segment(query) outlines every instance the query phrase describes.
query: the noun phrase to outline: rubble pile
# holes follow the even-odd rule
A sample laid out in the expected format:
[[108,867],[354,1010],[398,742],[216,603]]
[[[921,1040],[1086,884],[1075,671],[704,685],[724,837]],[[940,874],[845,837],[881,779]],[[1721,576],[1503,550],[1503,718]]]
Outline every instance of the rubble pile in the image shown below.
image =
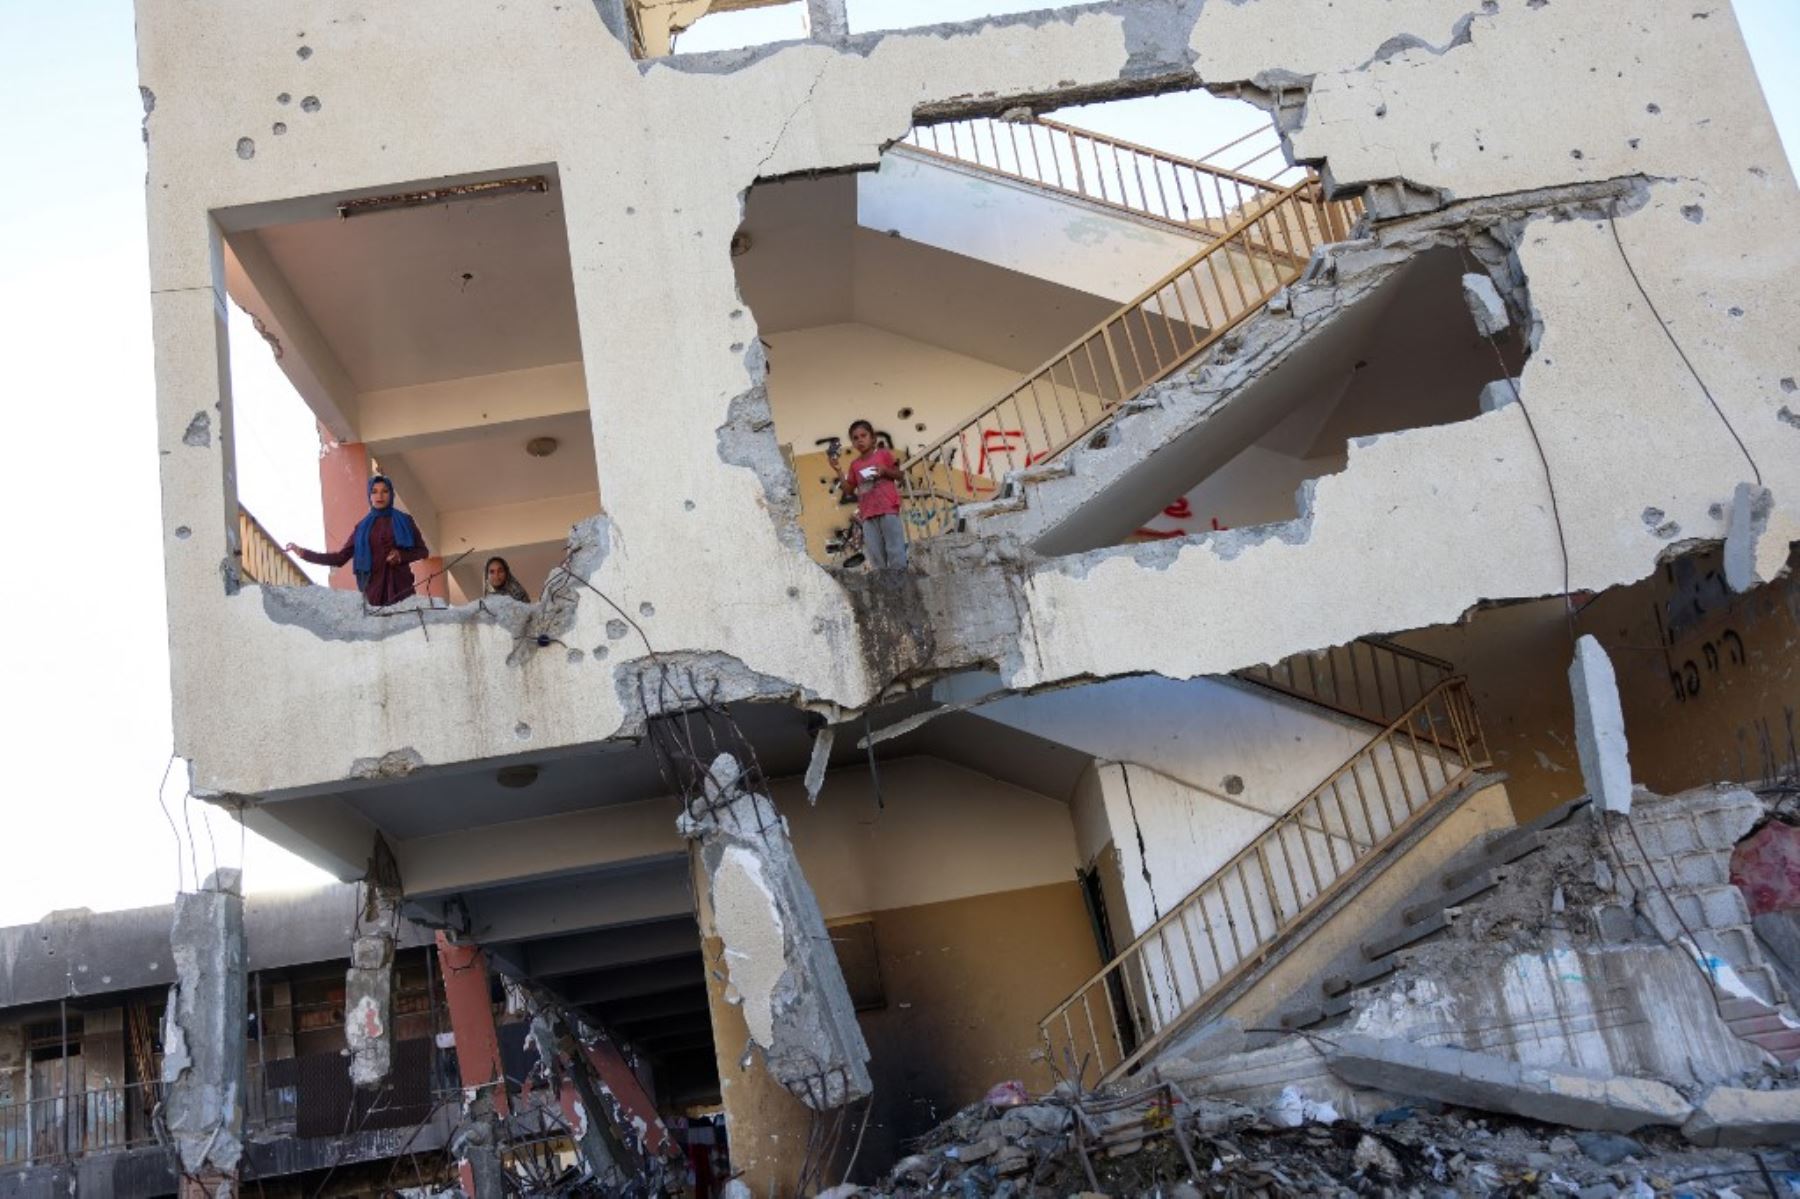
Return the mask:
[[1339,1119],[1330,1105],[1311,1103],[1292,1089],[1263,1110],[1191,1096],[1169,1083],[1114,1098],[1076,1094],[1066,1086],[1033,1101],[1009,1084],[940,1125],[876,1187],[843,1186],[826,1193],[833,1199],[855,1196],[957,1196],[963,1199],[1087,1199],[1330,1196],[1574,1196],[1580,1199],[1652,1199],[1660,1196],[1800,1198],[1800,1144],[1754,1151],[1696,1147],[1673,1129],[1647,1129],[1632,1135],[1566,1130],[1526,1120],[1428,1104],[1398,1105],[1362,1122]]

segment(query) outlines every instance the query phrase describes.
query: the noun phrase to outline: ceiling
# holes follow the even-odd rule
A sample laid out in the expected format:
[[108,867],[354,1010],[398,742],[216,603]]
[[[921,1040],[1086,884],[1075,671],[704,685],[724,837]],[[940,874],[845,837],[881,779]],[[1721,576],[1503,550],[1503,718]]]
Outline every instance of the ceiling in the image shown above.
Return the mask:
[[[669,793],[650,746],[607,743],[570,753],[485,760],[476,768],[421,770],[403,779],[341,792],[337,796],[394,841],[659,797]],[[973,713],[953,711],[877,745],[878,759],[928,754],[1065,802],[1090,755],[984,719]],[[811,752],[813,717],[804,711],[776,704],[739,704],[730,710],[756,754],[765,777],[776,779],[797,776],[805,770]],[[868,726],[878,730],[932,706],[923,698],[911,697],[873,712]],[[844,729],[836,739],[831,761],[833,769],[865,762],[868,754],[856,744],[862,729]],[[501,788],[494,777],[501,767],[526,762],[539,766],[537,782],[522,790]]]
[[857,225],[856,176],[834,176],[759,184],[750,193],[742,229],[749,237],[749,249],[735,260],[741,290],[764,334],[855,321],[1022,372],[1034,368],[1118,307],[1110,300]]
[[[413,482],[425,491],[424,497],[437,512],[479,509],[552,497],[591,493],[598,489],[595,451],[588,414],[579,412],[510,423],[483,436],[410,449],[401,454],[384,456],[402,460]],[[526,442],[544,435],[558,439],[558,449],[546,458],[534,458],[525,451]]]
[[497,196],[341,218],[333,217],[264,227],[256,232],[312,321],[326,338],[359,392],[579,360],[581,352],[560,189],[553,178],[546,193]]

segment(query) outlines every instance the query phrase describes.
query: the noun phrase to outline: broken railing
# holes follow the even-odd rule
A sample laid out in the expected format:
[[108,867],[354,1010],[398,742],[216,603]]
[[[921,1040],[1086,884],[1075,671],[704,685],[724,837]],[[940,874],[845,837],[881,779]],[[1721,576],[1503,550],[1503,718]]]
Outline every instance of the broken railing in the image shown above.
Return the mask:
[[1488,763],[1486,748],[1464,678],[1454,676],[1438,684],[1210,876],[1042,1020],[1039,1028],[1052,1066],[1073,1075],[1097,1070],[1102,1083],[1120,1076],[1164,1044],[1205,1006],[1273,956],[1286,934],[1316,914],[1378,864],[1384,850],[1398,842]]
[[[162,1084],[152,1081],[72,1090],[0,1106],[0,1168],[71,1161],[87,1155],[122,1151],[160,1143],[155,1123]],[[246,1127],[261,1128],[294,1118],[294,1088],[262,1084],[263,1073],[253,1062],[246,1071]]]
[[1201,234],[1222,233],[1238,215],[1264,204],[1292,180],[1272,181],[1246,172],[1245,167],[1274,168],[1274,175],[1302,174],[1279,157],[1280,143],[1272,125],[1265,125],[1197,160],[1048,120],[1010,121],[979,118],[914,127],[900,143],[912,151],[977,167],[986,171],[1177,225]]
[[1321,651],[1297,654],[1272,664],[1250,667],[1233,672],[1233,677],[1382,726],[1397,719],[1456,670],[1451,662],[1372,636]]
[[933,536],[955,527],[957,505],[998,498],[1006,473],[1052,459],[1108,422],[1122,406],[1205,351],[1301,276],[1316,246],[1343,239],[1361,210],[1359,201],[1326,201],[1317,179],[1307,178],[1260,201],[1190,259],[1016,383],[1011,389],[902,464],[905,528],[912,539]]
[[295,586],[310,585],[312,581],[246,508],[238,509],[240,558],[241,570],[246,580],[266,585]]

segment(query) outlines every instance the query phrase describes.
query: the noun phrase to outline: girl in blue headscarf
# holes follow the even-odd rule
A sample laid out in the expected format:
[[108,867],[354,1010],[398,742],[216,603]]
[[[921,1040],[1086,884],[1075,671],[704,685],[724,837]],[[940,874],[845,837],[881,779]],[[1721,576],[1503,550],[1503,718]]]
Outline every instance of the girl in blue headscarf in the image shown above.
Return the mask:
[[412,517],[394,507],[393,485],[384,475],[371,477],[368,487],[369,511],[356,526],[346,544],[336,553],[317,553],[288,542],[286,550],[309,562],[334,567],[353,561],[358,584],[370,606],[390,606],[416,593],[410,564],[430,554]]

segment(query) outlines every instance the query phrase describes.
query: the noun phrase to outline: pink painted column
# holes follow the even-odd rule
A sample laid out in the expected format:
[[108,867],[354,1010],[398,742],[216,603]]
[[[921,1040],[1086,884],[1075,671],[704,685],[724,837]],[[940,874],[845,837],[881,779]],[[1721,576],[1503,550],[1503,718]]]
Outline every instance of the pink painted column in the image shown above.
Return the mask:
[[[503,1068],[492,1008],[491,987],[486,957],[478,945],[454,943],[440,930],[436,937],[444,992],[454,1040],[459,1072],[465,1090],[488,1083],[503,1082]],[[509,1110],[504,1085],[495,1090],[494,1107],[503,1117]]]
[[433,555],[410,564],[415,584],[419,594],[448,601],[448,578],[444,571],[444,559],[439,555]]
[[[371,475],[370,456],[364,443],[332,443],[321,431],[323,440],[319,464],[324,528],[326,543],[320,550],[331,552],[343,546],[368,510],[368,481]],[[357,590],[353,566],[347,563],[331,570],[330,585],[336,589]]]
[[615,1044],[608,1039],[600,1039],[587,1048],[589,1060],[601,1080],[620,1106],[627,1120],[640,1128],[646,1151],[652,1155],[678,1155],[680,1150],[668,1133],[654,1102]]
[[[509,1113],[501,1055],[492,1009],[491,990],[486,956],[478,945],[454,943],[440,930],[436,937],[441,978],[455,1046],[458,1068],[466,1098],[480,1088],[489,1086],[494,1110],[503,1121]],[[466,1155],[458,1160],[458,1171],[464,1194],[477,1199],[500,1199],[478,1184],[474,1166]]]

